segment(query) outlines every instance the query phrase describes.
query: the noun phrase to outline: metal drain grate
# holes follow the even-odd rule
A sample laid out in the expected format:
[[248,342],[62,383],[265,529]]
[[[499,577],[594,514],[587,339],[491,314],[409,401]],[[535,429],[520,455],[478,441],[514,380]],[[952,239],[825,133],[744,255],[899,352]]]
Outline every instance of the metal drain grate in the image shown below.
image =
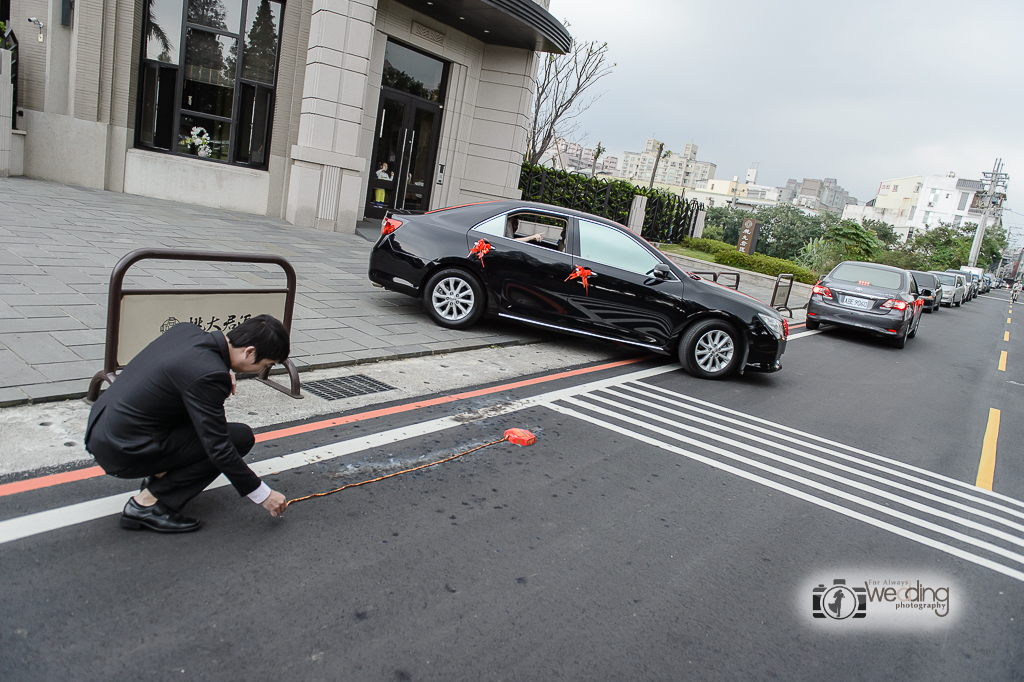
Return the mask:
[[317,396],[327,400],[335,400],[374,393],[388,391],[396,388],[364,375],[352,375],[329,379],[312,381],[301,385],[303,389]]

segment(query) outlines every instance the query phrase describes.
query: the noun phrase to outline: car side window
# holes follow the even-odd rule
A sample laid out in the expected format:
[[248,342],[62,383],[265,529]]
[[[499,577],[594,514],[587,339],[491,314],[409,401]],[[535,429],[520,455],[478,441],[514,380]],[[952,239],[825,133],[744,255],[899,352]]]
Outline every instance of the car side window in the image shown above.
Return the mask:
[[568,218],[541,213],[518,212],[507,215],[505,219],[503,236],[527,244],[533,245],[540,248],[547,248],[562,252],[566,251],[568,228]]
[[661,261],[626,234],[608,226],[585,220],[578,220],[578,227],[581,258],[642,275],[649,274],[657,264]]
[[918,286],[915,279],[912,275],[910,278],[910,294],[918,294],[919,292]]
[[505,230],[506,218],[503,214],[486,220],[473,228],[476,231],[493,236],[501,237],[505,236]]

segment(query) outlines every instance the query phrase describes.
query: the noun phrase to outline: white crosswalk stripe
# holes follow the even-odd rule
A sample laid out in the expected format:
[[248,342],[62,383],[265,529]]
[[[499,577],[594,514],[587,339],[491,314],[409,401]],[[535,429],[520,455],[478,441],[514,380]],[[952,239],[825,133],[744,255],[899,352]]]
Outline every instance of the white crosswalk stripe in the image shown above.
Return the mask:
[[565,397],[549,404],[552,409],[773,488],[1023,581],[1024,556],[1018,549],[1024,546],[1023,502],[903,463],[640,381],[631,381]]

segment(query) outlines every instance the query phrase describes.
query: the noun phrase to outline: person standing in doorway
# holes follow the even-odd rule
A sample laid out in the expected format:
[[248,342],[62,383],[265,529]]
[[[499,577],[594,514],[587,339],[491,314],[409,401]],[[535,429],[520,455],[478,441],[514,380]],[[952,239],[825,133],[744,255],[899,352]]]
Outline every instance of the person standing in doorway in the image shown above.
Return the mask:
[[168,533],[196,531],[202,522],[180,513],[184,506],[223,473],[238,492],[277,516],[284,511],[287,500],[260,480],[243,459],[256,442],[250,426],[227,422],[223,403],[235,391],[235,373],[257,373],[287,359],[290,352],[289,334],[279,320],[260,314],[224,334],[219,331],[205,332],[194,324],[180,323],[170,328],[134,357],[93,405],[87,424],[85,446],[108,475],[122,479],[144,478],[140,492],[126,503],[119,523],[123,529],[147,529]]

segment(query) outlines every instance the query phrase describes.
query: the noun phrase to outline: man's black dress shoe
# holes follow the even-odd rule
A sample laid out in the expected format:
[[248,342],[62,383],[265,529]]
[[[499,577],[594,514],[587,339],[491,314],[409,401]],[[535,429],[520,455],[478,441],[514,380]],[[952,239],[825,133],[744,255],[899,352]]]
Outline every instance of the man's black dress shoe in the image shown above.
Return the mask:
[[169,509],[160,502],[148,507],[142,507],[132,497],[125,506],[120,521],[120,528],[135,530],[145,527],[158,532],[171,533],[179,533],[197,530],[201,524],[200,520],[182,515]]

